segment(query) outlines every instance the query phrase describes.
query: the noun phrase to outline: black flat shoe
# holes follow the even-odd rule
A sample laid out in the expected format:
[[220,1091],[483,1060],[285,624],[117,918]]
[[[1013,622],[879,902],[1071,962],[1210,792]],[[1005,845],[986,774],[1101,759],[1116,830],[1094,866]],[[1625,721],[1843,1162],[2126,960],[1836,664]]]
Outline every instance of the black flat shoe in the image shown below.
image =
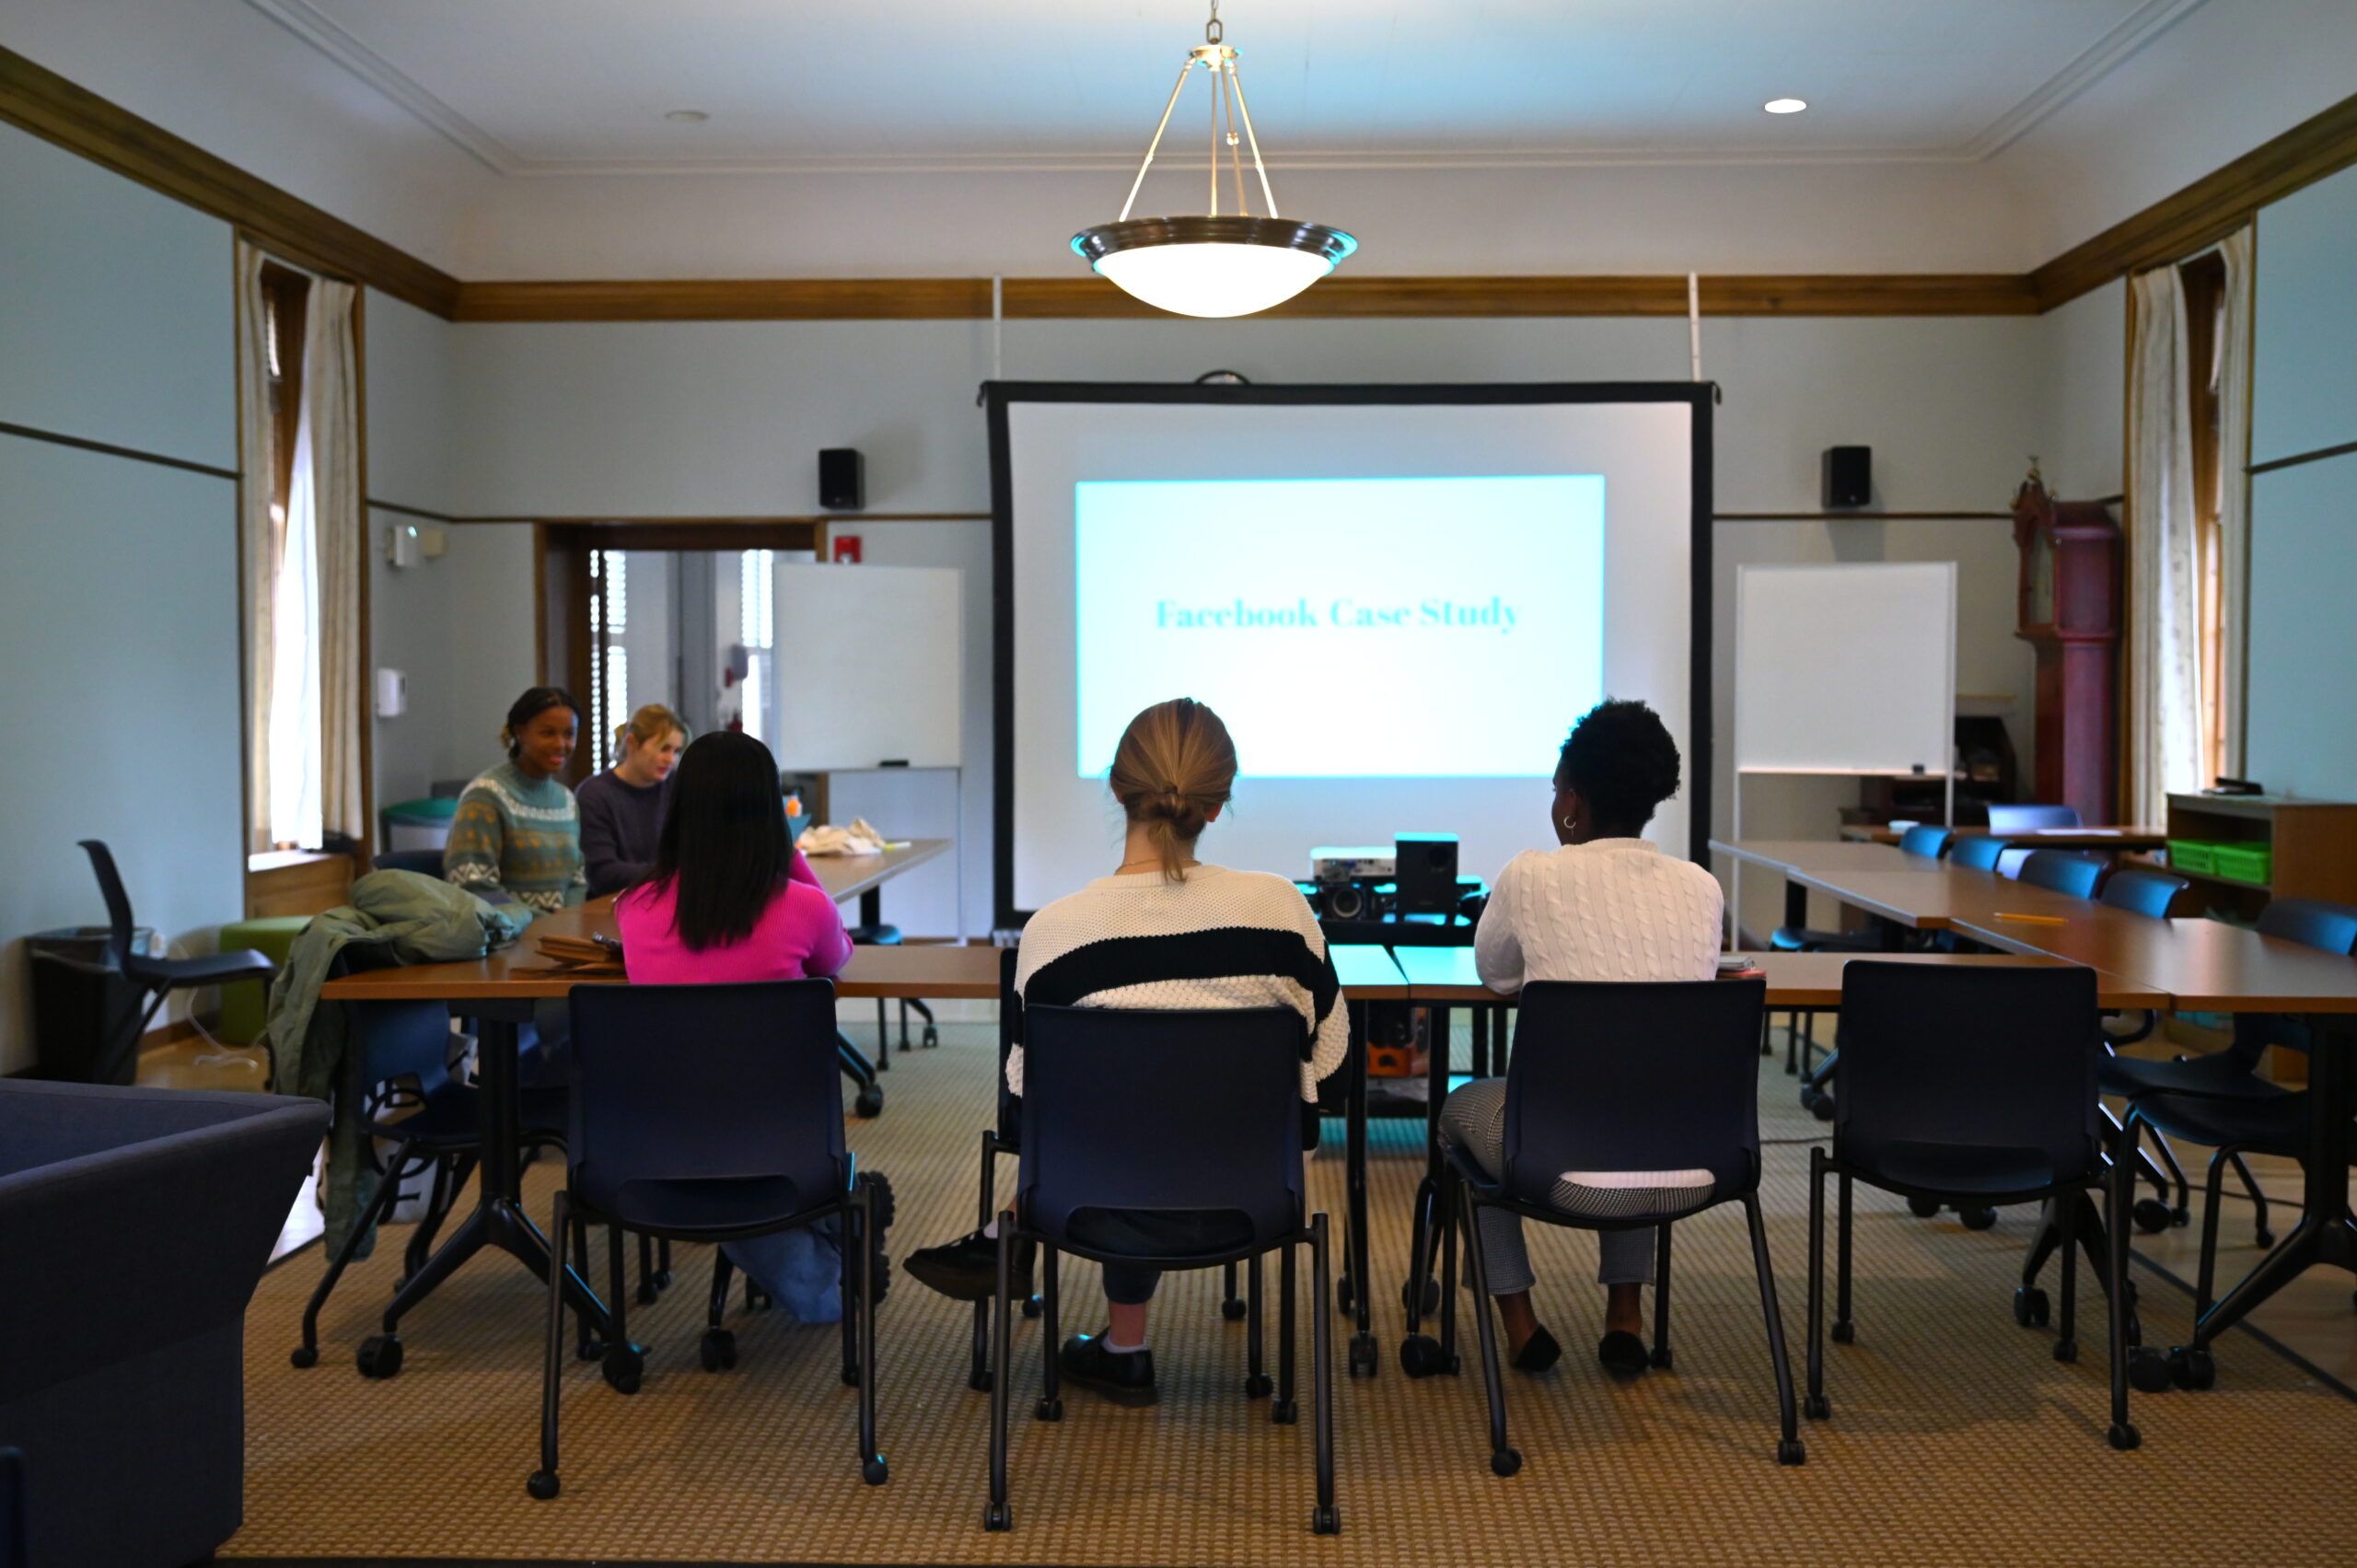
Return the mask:
[[1538,1329],[1521,1349],[1513,1353],[1510,1364],[1517,1370],[1529,1375],[1543,1373],[1555,1365],[1561,1357],[1561,1346],[1549,1330],[1542,1327]]
[[1102,1336],[1079,1335],[1067,1341],[1061,1348],[1058,1365],[1064,1378],[1096,1391],[1114,1402],[1129,1408],[1156,1404],[1158,1398],[1150,1348],[1120,1353],[1105,1348]]
[[[979,1229],[955,1241],[914,1251],[904,1260],[903,1268],[922,1283],[952,1299],[970,1302],[988,1299],[995,1294],[997,1276],[997,1241]],[[1031,1295],[1035,1243],[1017,1240],[1013,1260],[1013,1294],[1018,1301]]]
[[1608,1371],[1620,1376],[1635,1376],[1646,1371],[1650,1360],[1647,1347],[1639,1336],[1624,1330],[1612,1330],[1604,1335],[1597,1346],[1598,1362]]

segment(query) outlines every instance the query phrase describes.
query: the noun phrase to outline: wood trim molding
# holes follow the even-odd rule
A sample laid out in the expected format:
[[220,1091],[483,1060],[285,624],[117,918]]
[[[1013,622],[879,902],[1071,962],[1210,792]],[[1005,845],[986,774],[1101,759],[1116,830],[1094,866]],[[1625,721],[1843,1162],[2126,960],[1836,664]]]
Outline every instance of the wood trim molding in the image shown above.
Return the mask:
[[874,319],[988,319],[991,288],[988,278],[910,278],[906,279],[776,279],[572,282],[468,282],[458,285],[450,315],[454,320],[523,322]]
[[314,270],[365,284],[440,316],[451,316],[459,285],[457,279],[12,52],[0,47],[0,119],[237,226],[262,246]]
[[2041,311],[2049,310],[2128,273],[2181,260],[2214,243],[2252,218],[2259,209],[2357,162],[2357,94],[2328,109],[2037,268],[2029,275]]

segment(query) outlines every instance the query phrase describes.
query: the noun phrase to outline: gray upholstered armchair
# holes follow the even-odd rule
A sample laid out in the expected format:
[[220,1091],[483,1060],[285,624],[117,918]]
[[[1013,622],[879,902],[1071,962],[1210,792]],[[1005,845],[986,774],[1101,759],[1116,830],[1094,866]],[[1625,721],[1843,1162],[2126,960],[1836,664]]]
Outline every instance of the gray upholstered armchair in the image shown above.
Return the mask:
[[327,1107],[304,1098],[0,1081],[0,1448],[21,1449],[29,1560],[46,1568],[173,1568],[205,1557],[238,1529],[243,1515],[242,1327],[246,1306],[327,1129]]

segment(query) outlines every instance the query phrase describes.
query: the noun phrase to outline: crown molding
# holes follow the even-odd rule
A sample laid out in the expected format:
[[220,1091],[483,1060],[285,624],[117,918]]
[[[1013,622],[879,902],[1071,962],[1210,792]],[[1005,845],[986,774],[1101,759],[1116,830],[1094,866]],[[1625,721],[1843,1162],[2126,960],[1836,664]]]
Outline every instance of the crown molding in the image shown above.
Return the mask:
[[277,23],[493,171],[503,175],[517,174],[527,162],[511,148],[380,56],[308,0],[245,0],[250,6]]
[[2182,19],[2202,6],[2209,0],[2149,0],[2027,97],[1957,149],[1966,161],[1979,161],[1996,156]]

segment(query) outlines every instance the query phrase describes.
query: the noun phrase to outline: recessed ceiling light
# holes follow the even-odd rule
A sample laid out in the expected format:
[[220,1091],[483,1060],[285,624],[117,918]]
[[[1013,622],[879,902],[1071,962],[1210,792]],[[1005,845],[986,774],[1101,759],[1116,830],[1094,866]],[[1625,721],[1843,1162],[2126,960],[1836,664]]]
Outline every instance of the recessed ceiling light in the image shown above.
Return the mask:
[[1806,101],[1798,99],[1786,97],[1770,100],[1763,106],[1766,111],[1772,114],[1792,114],[1800,112],[1807,108]]
[[665,114],[664,118],[668,122],[685,124],[694,124],[705,122],[710,117],[705,111],[688,110],[675,110]]

